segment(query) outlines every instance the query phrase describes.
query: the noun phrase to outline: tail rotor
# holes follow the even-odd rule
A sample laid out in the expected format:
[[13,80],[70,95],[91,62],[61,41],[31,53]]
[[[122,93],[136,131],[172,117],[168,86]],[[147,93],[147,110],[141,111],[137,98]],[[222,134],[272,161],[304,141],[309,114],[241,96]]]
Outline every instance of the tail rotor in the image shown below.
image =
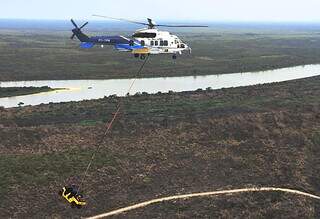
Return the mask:
[[72,41],[78,32],[79,34],[81,31],[89,22],[85,22],[81,27],[78,27],[78,26],[73,19],[71,19],[71,23],[73,24],[75,28],[72,30],[73,34],[71,37]]

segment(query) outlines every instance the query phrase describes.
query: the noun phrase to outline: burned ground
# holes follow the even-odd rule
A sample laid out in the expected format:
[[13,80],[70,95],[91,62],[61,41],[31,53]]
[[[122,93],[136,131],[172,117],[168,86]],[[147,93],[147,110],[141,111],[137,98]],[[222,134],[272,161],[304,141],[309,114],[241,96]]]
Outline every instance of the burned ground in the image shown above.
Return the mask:
[[[117,104],[121,98],[111,97],[98,100],[45,105],[12,109],[0,109],[0,192],[2,199],[0,203],[0,217],[35,218],[77,218],[111,210],[158,197],[180,194],[257,186],[271,186],[293,188],[320,195],[319,173],[320,165],[320,76],[294,81],[238,88],[152,95],[138,95],[124,98],[123,110],[111,133],[104,141],[83,187],[83,191],[88,198],[88,206],[81,210],[73,210],[57,195],[57,191],[66,184],[79,181],[102,133],[106,122],[111,118]],[[213,197],[171,202],[152,206],[115,217],[120,218],[210,218],[214,217],[231,218],[320,218],[319,202],[295,196],[276,193],[263,193]]]

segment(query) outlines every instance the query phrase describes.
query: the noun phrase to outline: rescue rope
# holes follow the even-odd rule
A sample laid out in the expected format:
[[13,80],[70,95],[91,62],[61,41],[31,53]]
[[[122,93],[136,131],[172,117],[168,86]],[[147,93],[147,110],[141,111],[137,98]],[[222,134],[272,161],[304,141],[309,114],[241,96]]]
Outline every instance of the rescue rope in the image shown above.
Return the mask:
[[116,210],[102,214],[86,218],[89,219],[98,219],[112,216],[121,214],[130,211],[137,209],[146,207],[149,205],[162,202],[181,199],[188,199],[198,197],[215,196],[219,195],[234,194],[239,193],[260,192],[278,192],[289,193],[306,197],[313,199],[320,200],[320,196],[318,196],[308,193],[296,190],[283,188],[263,187],[259,188],[248,188],[242,189],[226,190],[209,192],[201,193],[197,193],[182,195],[173,196],[156,199],[151,200],[127,207]]
[[[111,120],[106,126],[106,130],[99,141],[97,141],[96,148],[96,149],[92,155],[90,161],[87,166],[83,176],[81,182],[77,191],[77,195],[79,193],[82,186],[90,168],[96,156],[100,149],[105,138],[109,133],[112,128],[113,125],[117,118],[122,106],[123,100],[123,98],[121,98],[118,104],[116,109],[117,109],[113,116]],[[127,94],[130,93],[138,77],[141,73],[149,58],[149,54],[145,59],[143,63],[140,67],[131,83],[131,84],[128,90]]]

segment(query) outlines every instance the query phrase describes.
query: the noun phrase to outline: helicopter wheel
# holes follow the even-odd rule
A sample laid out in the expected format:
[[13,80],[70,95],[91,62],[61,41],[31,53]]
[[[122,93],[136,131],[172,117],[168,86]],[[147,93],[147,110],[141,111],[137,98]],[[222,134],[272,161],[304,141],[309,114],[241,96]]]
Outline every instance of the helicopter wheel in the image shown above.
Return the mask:
[[177,59],[177,55],[175,54],[171,57],[175,60]]
[[143,60],[145,60],[146,57],[143,53],[141,56],[140,54],[140,59]]

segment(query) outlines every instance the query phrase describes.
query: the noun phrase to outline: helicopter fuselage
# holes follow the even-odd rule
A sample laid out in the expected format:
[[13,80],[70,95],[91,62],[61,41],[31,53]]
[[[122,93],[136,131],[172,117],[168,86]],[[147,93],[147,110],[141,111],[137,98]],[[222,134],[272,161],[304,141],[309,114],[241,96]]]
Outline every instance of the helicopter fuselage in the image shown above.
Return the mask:
[[72,19],[71,21],[76,28],[72,30],[73,34],[71,38],[73,39],[76,36],[81,42],[80,47],[82,48],[89,49],[97,45],[103,48],[105,46],[112,45],[116,50],[124,52],[131,52],[136,57],[144,58],[146,55],[167,54],[173,54],[173,58],[175,59],[177,54],[182,54],[183,51],[189,51],[191,54],[191,48],[185,43],[176,36],[167,31],[161,31],[155,28],[146,28],[138,30],[130,37],[118,36],[94,36],[90,37],[84,34],[81,30],[86,24],[79,28]]
[[140,43],[140,45],[148,49],[150,54],[180,54],[184,51],[187,50],[191,51],[190,50],[189,46],[181,40],[175,35],[170,34],[168,31],[161,31],[157,29],[141,29],[143,30],[139,30],[133,34],[132,38],[136,41]]

